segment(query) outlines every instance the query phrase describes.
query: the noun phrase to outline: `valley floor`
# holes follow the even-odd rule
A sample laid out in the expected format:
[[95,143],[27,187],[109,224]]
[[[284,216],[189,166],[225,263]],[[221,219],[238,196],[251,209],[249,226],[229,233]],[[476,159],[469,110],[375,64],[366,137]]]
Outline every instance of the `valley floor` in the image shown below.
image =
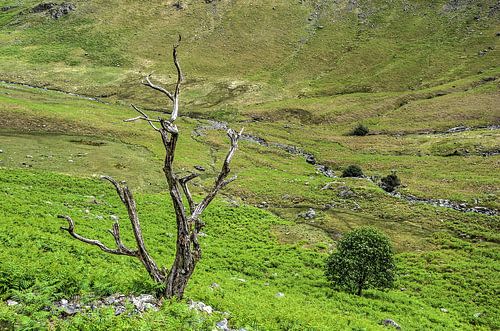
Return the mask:
[[[113,309],[102,309],[68,318],[60,318],[60,312],[49,309],[57,300],[77,298],[87,302],[116,293],[151,293],[154,288],[136,261],[102,254],[99,250],[74,240],[58,229],[62,225],[56,214],[71,214],[84,234],[108,242],[112,238],[105,232],[111,225],[111,214],[126,220],[126,212],[109,186],[94,177],[104,174],[127,180],[137,197],[147,244],[156,259],[169,266],[174,246],[175,222],[166,197],[160,167],[163,149],[154,132],[142,123],[123,123],[121,119],[133,116],[131,111],[117,104],[106,104],[73,95],[3,83],[0,92],[0,329],[135,329],[211,330],[215,323],[226,317],[231,327],[252,330],[374,330],[386,328],[380,323],[385,319],[394,319],[404,330],[485,330],[499,328],[499,217],[475,212],[465,212],[426,203],[414,203],[387,194],[376,184],[377,178],[396,170],[403,183],[401,193],[422,198],[445,199],[472,207],[479,206],[498,213],[499,178],[493,169],[498,167],[499,130],[490,123],[466,123],[471,129],[448,132],[438,126],[435,132],[419,133],[416,127],[402,134],[380,131],[364,137],[345,136],[346,130],[357,122],[336,125],[327,123],[307,126],[294,116],[282,120],[254,121],[230,121],[230,127],[245,126],[247,137],[241,144],[232,168],[239,177],[206,213],[206,237],[201,238],[204,255],[185,294],[188,299],[205,302],[220,312],[229,312],[228,317],[217,313],[209,315],[189,310],[184,302],[165,302],[160,312],[115,316]],[[389,235],[397,250],[398,276],[396,286],[388,291],[368,290],[363,298],[332,290],[324,277],[324,260],[341,234],[362,225],[375,226]],[[179,121],[181,136],[177,165],[180,172],[187,172],[197,165],[207,169],[193,188],[196,196],[210,184],[227,146],[221,123],[183,116]],[[359,164],[369,178],[341,178],[340,173],[350,164]],[[299,215],[314,208],[315,218],[305,219]],[[316,165],[306,162],[308,155],[314,155]],[[317,164],[328,167],[327,177]],[[20,304],[9,306],[6,300],[14,300]]]

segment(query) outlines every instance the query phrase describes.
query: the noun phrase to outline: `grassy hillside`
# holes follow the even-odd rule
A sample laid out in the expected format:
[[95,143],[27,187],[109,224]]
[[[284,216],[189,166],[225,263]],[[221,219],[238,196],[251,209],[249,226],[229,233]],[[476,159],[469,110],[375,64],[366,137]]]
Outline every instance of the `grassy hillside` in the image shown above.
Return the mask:
[[179,32],[184,38],[182,61],[188,80],[185,103],[194,103],[193,108],[206,108],[227,103],[239,105],[286,97],[335,95],[347,93],[418,90],[461,79],[498,66],[498,6],[494,0],[417,2],[376,0],[370,1],[342,1],[333,2],[323,1],[248,1],[228,2],[180,1],[182,9],[173,6],[177,1],[74,1],[77,10],[57,20],[44,13],[29,13],[37,1],[1,1],[0,6],[13,8],[2,12],[0,46],[0,58],[3,64],[0,74],[5,79],[55,87],[97,96],[111,96],[116,99],[146,99],[150,96],[135,84],[145,74],[156,70],[165,82],[172,81],[172,77],[164,74],[170,66],[165,57]]
[[[73,1],[76,9],[56,20],[46,11],[32,12],[38,1],[0,0],[0,329],[162,329],[209,330],[225,316],[197,314],[181,303],[167,302],[160,311],[138,316],[116,316],[108,309],[61,320],[58,313],[43,309],[57,300],[78,296],[87,301],[115,293],[148,293],[154,288],[135,261],[106,255],[61,233],[56,213],[71,213],[84,233],[108,241],[109,215],[126,216],[109,186],[94,179],[103,173],[128,182],[136,193],[151,253],[168,267],[174,243],[172,213],[165,202],[165,185],[160,166],[164,151],[158,136],[143,123],[125,123],[121,120],[135,115],[128,105],[131,101],[151,112],[171,107],[166,101],[139,83],[146,74],[154,72],[153,79],[171,88],[176,78],[170,57],[171,45],[182,34],[179,56],[186,77],[181,96],[181,116],[177,122],[181,133],[176,164],[179,174],[199,164],[207,171],[192,183],[198,196],[211,184],[228,145],[221,121],[234,128],[245,127],[246,138],[242,140],[232,166],[239,179],[227,187],[216,204],[206,212],[207,236],[203,238],[204,256],[187,291],[186,298],[211,304],[217,310],[230,312],[230,326],[250,330],[379,330],[383,319],[392,318],[406,330],[486,330],[499,328],[499,217],[414,202],[385,193],[376,181],[395,170],[402,181],[401,195],[482,207],[499,212],[500,88],[500,8],[494,0],[408,1],[404,0],[324,1]],[[371,290],[362,298],[331,290],[323,275],[323,262],[343,233],[363,225],[378,227],[390,237],[397,251],[398,279],[394,288],[387,291]],[[351,164],[358,164],[369,178],[341,178],[342,171]],[[330,178],[304,159],[307,154],[334,172]],[[370,134],[360,137],[347,135],[359,122],[369,127]],[[299,215],[312,207],[317,217],[307,220]],[[22,304],[7,307],[7,298]],[[91,204],[91,195],[103,203]],[[209,287],[215,281],[221,289]]]
[[[370,291],[362,298],[330,290],[323,276],[323,261],[325,256],[320,247],[305,249],[299,244],[279,244],[271,229],[275,226],[293,226],[292,222],[281,220],[256,208],[242,206],[234,207],[219,203],[209,209],[204,219],[208,225],[202,242],[205,256],[189,286],[187,295],[196,300],[202,300],[218,310],[230,312],[230,324],[252,330],[280,330],[383,329],[379,322],[386,318],[394,318],[406,329],[478,329],[498,328],[498,299],[490,282],[499,270],[495,265],[498,256],[487,243],[472,244],[441,232],[432,238],[436,251],[398,254],[399,278],[396,289],[388,292]],[[112,189],[104,183],[93,180],[83,180],[40,171],[2,170],[1,175],[0,193],[5,204],[2,209],[1,236],[0,295],[22,301],[22,305],[11,308],[0,302],[0,326],[11,328],[91,329],[209,329],[216,318],[187,311],[186,306],[166,303],[160,312],[152,312],[142,316],[115,316],[113,311],[97,311],[68,320],[57,319],[58,313],[44,310],[45,306],[58,299],[78,295],[90,301],[92,297],[121,292],[148,292],[152,286],[138,263],[127,258],[105,255],[93,248],[76,241],[58,230],[60,223],[54,216],[59,213],[69,213],[78,219],[80,231],[109,243],[109,239],[105,234],[110,224],[109,215],[114,214],[125,220],[126,214]],[[168,265],[174,246],[175,223],[172,212],[164,206],[164,196],[156,194],[138,195],[138,203],[143,214],[142,222],[153,256]],[[97,205],[89,200],[88,192],[99,192]],[[209,286],[216,281],[221,287],[214,290]],[[286,295],[281,298],[274,297],[278,291]],[[125,243],[132,242],[130,236],[125,236]],[[441,312],[440,308],[448,309],[448,313]]]

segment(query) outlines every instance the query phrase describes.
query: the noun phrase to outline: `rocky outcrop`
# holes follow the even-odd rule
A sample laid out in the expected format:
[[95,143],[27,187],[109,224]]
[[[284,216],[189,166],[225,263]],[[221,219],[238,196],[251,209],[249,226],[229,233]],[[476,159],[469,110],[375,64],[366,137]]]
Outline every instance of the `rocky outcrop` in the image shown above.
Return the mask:
[[33,13],[38,13],[45,12],[50,15],[52,19],[58,19],[68,14],[76,9],[75,4],[64,2],[60,4],[52,3],[41,3],[32,8],[31,11]]

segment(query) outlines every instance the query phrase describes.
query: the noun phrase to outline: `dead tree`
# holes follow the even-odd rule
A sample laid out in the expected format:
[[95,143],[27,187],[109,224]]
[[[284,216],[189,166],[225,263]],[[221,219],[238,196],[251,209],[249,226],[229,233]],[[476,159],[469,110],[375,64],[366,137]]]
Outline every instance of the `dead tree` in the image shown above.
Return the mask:
[[[90,245],[95,245],[105,252],[118,255],[125,255],[138,258],[144,266],[152,279],[163,286],[158,296],[169,298],[176,297],[181,299],[188,282],[202,253],[198,239],[198,235],[205,224],[200,217],[203,212],[221,189],[237,178],[235,177],[227,178],[230,171],[230,163],[237,148],[242,131],[236,132],[231,129],[227,131],[230,141],[230,147],[215,182],[206,195],[199,203],[195,202],[188,187],[189,182],[200,175],[195,173],[180,177],[174,172],[174,158],[179,134],[179,130],[174,123],[178,116],[180,88],[183,80],[183,75],[177,57],[178,44],[173,47],[173,59],[177,72],[177,82],[173,94],[163,87],[151,82],[151,75],[147,76],[143,84],[163,94],[171,100],[173,105],[169,120],[161,117],[155,119],[151,118],[143,111],[133,105],[131,106],[141,115],[125,120],[125,122],[144,120],[160,135],[166,152],[163,168],[176,217],[177,229],[177,236],[175,258],[170,269],[160,268],[148,252],[142,232],[135,201],[131,192],[124,182],[120,183],[108,176],[102,176],[101,178],[110,182],[115,188],[119,197],[127,209],[137,247],[135,250],[125,246],[121,239],[119,222],[115,221],[110,232],[114,238],[116,248],[111,248],[99,241],[86,238],[75,232],[75,224],[70,216],[57,216],[66,220],[70,226],[61,228],[75,238]],[[188,211],[185,207],[183,199],[187,202]]]

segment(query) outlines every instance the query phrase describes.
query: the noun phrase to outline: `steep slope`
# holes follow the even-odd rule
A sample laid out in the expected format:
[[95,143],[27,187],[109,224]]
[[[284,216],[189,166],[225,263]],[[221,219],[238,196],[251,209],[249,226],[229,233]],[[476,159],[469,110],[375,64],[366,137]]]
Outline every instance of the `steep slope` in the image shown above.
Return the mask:
[[[3,1],[0,36],[0,78],[59,88],[99,96],[115,95],[117,99],[143,99],[148,96],[135,83],[145,74],[153,71],[164,73],[166,68],[165,57],[179,32],[183,37],[182,60],[188,79],[186,102],[198,102],[195,107],[212,107],[237,100],[247,103],[285,97],[333,95],[342,93],[416,90],[442,84],[499,66],[498,45],[499,6],[494,0],[417,2],[380,0],[362,1],[237,1],[190,1],[74,1],[76,10],[56,20],[45,11],[32,13],[37,1]],[[171,77],[159,75],[162,81],[172,81]]]

